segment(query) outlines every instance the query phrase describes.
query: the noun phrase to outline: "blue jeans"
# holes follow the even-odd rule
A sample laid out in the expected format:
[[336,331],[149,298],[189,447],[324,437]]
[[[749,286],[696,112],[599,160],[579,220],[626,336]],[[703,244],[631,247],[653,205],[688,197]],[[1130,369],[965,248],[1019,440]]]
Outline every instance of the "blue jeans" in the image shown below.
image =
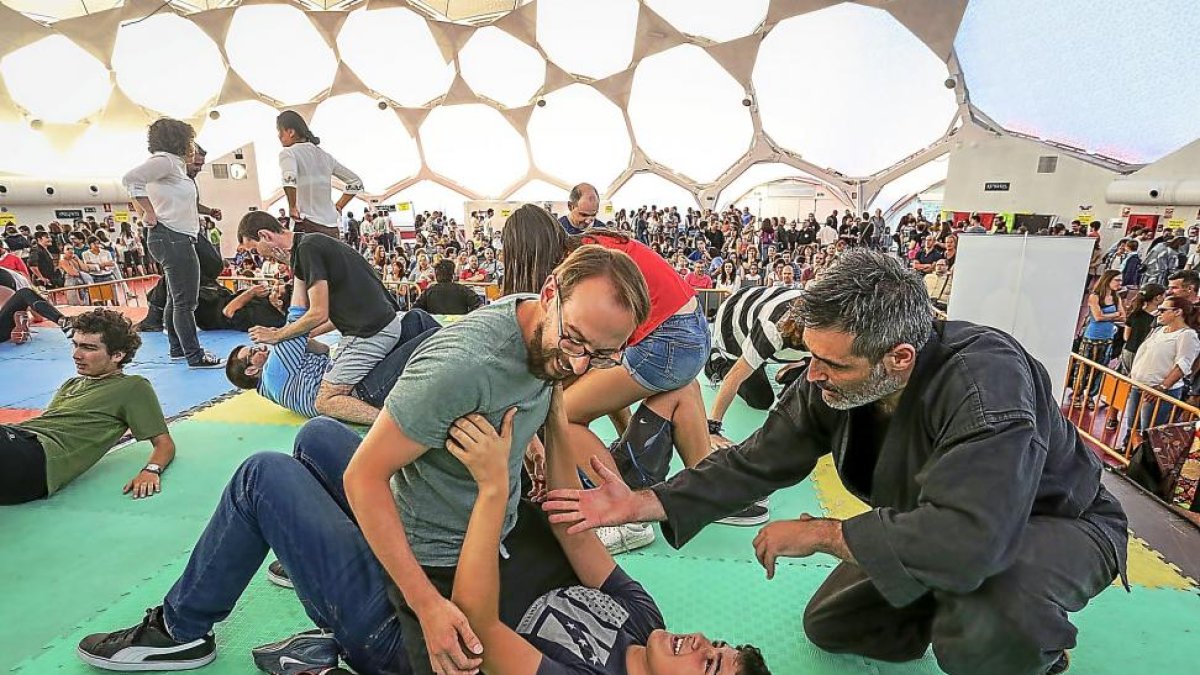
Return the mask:
[[396,347],[355,386],[354,392],[356,396],[373,407],[382,408],[388,395],[402,374],[407,362],[422,343],[442,326],[430,315],[422,309],[414,309],[404,313],[401,319],[401,333]]
[[207,634],[215,623],[226,618],[271,549],[286,569],[307,614],[317,626],[333,631],[347,662],[360,674],[411,675],[398,621],[385,587],[386,574],[367,544],[352,515],[342,485],[342,474],[361,438],[344,425],[323,416],[306,423],[295,438],[294,457],[268,451],[251,456],[236,470],[183,573],[164,599],[164,620],[176,640],[189,641]]
[[637,344],[625,349],[624,365],[638,385],[655,392],[667,392],[676,390],[693,381],[702,370],[710,350],[710,336],[703,310],[698,301],[696,310],[689,314],[678,314],[670,317]]
[[[1128,398],[1124,417],[1129,429],[1128,434],[1132,434],[1136,422],[1136,428],[1140,431],[1167,424],[1173,407],[1165,402],[1158,404],[1158,399],[1151,397],[1143,404],[1141,400],[1141,391],[1133,387]],[[1166,395],[1178,399],[1184,394],[1184,387],[1182,383],[1165,392]],[[1175,415],[1175,421],[1179,421],[1181,414]],[[1157,414],[1155,411],[1156,403],[1158,408]],[[1133,416],[1137,411],[1137,418]]]
[[170,229],[164,224],[160,223],[148,231],[146,241],[150,254],[162,267],[167,293],[164,309],[164,325],[167,331],[171,356],[184,356],[189,364],[196,364],[204,359],[204,351],[200,346],[195,316],[198,301],[200,266],[196,250],[195,238]]

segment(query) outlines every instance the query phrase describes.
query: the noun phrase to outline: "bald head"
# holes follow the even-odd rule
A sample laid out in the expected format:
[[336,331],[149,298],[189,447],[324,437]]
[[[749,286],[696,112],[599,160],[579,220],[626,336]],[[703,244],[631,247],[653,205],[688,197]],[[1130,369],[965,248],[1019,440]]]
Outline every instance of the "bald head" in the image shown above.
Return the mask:
[[594,223],[599,207],[598,191],[590,184],[582,183],[573,187],[569,195],[568,204],[569,211],[568,216],[569,221],[576,227],[582,229],[589,227]]

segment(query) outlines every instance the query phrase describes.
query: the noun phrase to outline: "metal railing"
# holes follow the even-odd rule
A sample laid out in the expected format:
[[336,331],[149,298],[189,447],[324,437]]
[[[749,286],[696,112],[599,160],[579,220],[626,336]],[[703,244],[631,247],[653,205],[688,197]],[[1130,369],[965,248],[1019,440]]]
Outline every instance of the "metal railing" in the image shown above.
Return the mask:
[[[1176,423],[1200,421],[1200,409],[1107,367],[1072,352],[1070,358],[1066,385],[1071,394],[1070,402],[1064,406],[1064,414],[1077,429],[1080,435],[1123,466],[1127,466],[1146,428]],[[1135,405],[1130,407],[1130,401],[1135,398]]]

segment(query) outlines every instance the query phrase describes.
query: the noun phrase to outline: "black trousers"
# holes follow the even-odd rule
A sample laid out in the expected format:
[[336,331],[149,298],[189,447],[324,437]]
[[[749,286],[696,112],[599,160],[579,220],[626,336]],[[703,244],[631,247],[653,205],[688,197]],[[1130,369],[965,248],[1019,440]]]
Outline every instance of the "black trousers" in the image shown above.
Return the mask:
[[0,424],[0,505],[9,505],[20,504],[47,497],[46,459],[43,447],[34,434],[18,427]]
[[804,630],[810,641],[827,652],[856,654],[883,661],[901,662],[919,659],[931,645],[940,668],[949,675],[1043,675],[1064,651],[1075,646],[1077,630],[1068,619],[1068,613],[1082,610],[1089,600],[1105,590],[1124,568],[1127,540],[1126,520],[1115,499],[1102,489],[1093,510],[1078,520],[1033,516],[1023,536],[1016,561],[1011,567],[984,581],[978,589],[963,595],[934,591],[905,607],[893,607],[882,596],[859,566],[847,563],[839,564],[813,596],[804,612]]
[[[737,393],[750,407],[759,410],[767,410],[774,404],[776,396],[765,367],[761,366],[753,372],[739,387]],[[735,362],[720,355],[714,351],[705,365],[705,375],[711,381],[717,382],[723,380]]]
[[355,386],[354,393],[356,397],[374,407],[382,409],[387,397],[402,374],[407,362],[418,347],[429,337],[438,331],[441,326],[432,316],[423,310],[415,309],[405,313],[401,320],[401,335],[394,349],[368,373],[366,377]]
[[31,309],[49,320],[56,322],[63,318],[62,314],[44,298],[31,288],[24,288],[15,292],[0,308],[0,343],[8,341],[15,326],[15,316],[17,312]]

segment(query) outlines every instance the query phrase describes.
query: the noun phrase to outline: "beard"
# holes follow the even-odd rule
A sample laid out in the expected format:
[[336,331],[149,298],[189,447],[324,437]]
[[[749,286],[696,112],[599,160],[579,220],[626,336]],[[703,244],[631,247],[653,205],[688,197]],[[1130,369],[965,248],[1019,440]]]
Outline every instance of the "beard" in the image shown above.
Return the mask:
[[867,378],[860,383],[846,387],[835,387],[826,382],[816,384],[822,391],[822,398],[827,405],[836,410],[848,410],[873,403],[902,389],[905,383],[899,376],[889,374],[881,362],[871,368]]
[[[559,381],[565,379],[571,375],[558,375],[556,371],[561,370],[571,374],[569,365],[561,351],[557,348],[545,349],[543,345],[543,340],[545,325],[543,323],[538,325],[533,334],[531,344],[527,346],[527,371],[536,378],[549,382]],[[558,368],[554,368],[552,364],[557,364]]]

